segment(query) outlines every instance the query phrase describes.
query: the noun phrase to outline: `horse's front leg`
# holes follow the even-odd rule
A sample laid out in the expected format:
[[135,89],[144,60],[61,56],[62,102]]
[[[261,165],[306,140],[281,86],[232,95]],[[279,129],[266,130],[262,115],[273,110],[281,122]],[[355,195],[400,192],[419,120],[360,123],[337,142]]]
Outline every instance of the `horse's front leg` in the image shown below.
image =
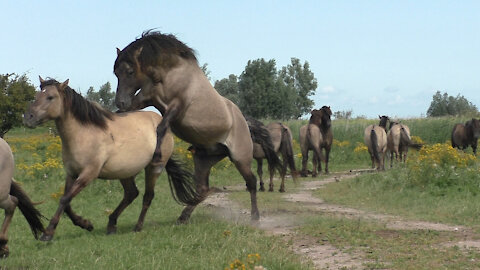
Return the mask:
[[[165,112],[162,120],[158,126],[156,131],[157,133],[157,143],[153,157],[152,161],[152,165],[154,166],[154,173],[160,173],[163,168],[162,164],[161,153],[161,147],[163,139],[170,125],[170,123],[176,119],[180,111],[181,105],[180,101],[176,100],[171,102]],[[156,109],[162,110],[161,106]]]
[[[39,240],[48,241],[52,240],[57,226],[59,222],[61,214],[67,209],[70,209],[67,211],[75,216],[69,205],[72,199],[84,188],[94,179],[98,176],[99,169],[90,169],[84,169],[78,178],[73,182],[73,176],[67,175],[66,179],[66,183],[64,195],[60,199],[59,205],[53,217],[52,217],[48,226]],[[87,230],[89,228],[93,229],[93,227],[89,221],[87,220],[90,226],[86,226]],[[75,222],[72,218],[72,220],[75,225]]]

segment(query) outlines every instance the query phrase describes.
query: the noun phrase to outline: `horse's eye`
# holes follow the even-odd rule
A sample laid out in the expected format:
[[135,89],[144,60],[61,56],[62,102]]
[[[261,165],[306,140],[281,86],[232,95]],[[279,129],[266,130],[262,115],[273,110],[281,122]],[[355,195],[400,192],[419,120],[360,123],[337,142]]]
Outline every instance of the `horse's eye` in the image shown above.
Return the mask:
[[50,101],[54,99],[54,97],[52,96],[48,96],[47,99],[48,100]]
[[134,74],[134,71],[132,70],[128,70],[127,73],[130,77],[131,76]]

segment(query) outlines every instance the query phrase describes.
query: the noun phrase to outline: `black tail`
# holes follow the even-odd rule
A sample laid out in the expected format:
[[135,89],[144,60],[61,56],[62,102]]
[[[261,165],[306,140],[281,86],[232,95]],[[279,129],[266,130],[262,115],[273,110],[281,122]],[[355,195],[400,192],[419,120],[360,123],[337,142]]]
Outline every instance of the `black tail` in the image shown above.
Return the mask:
[[297,172],[295,165],[294,155],[293,151],[292,138],[291,138],[287,128],[286,128],[282,125],[282,129],[281,144],[280,148],[282,151],[283,156],[287,158],[288,165],[289,165],[292,176],[294,180],[298,173]]
[[378,146],[378,139],[376,133],[374,129],[372,129],[371,132],[370,137],[371,141],[372,151],[375,159],[379,164],[380,162],[380,157],[378,151],[377,144]]
[[271,139],[270,134],[266,127],[262,123],[257,120],[250,118],[246,118],[247,120],[248,126],[250,130],[251,137],[253,142],[259,144],[264,152],[269,166],[273,170],[278,170],[280,174],[282,171],[282,166],[281,162],[276,153]]
[[167,163],[165,168],[168,175],[170,189],[173,197],[179,204],[190,205],[195,205],[199,203],[203,200],[196,191],[194,178],[193,174],[189,171],[184,164],[172,158],[170,158]]
[[18,199],[18,207],[26,219],[29,224],[35,239],[38,239],[38,234],[45,231],[41,219],[45,218],[34,206],[32,202],[25,192],[20,186],[17,182],[13,181],[12,182],[10,190],[10,194]]
[[407,146],[415,149],[418,150],[424,145],[420,144],[419,144],[412,142],[407,133],[405,129],[405,128],[402,127],[400,133],[400,143]]

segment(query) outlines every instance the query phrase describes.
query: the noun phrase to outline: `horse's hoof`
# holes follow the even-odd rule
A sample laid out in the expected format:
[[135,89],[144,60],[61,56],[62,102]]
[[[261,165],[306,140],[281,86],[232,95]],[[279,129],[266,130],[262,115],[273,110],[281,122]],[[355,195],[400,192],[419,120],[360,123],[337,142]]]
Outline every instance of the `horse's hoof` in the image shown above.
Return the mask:
[[265,189],[262,185],[259,189],[259,191],[264,192],[265,190]]
[[279,189],[279,192],[284,193],[285,191],[285,189]]
[[85,229],[88,231],[92,231],[94,228],[93,224],[92,223],[88,221],[88,223]]
[[271,188],[269,188],[268,192],[269,190],[269,192],[273,192],[274,190],[272,186]]
[[143,228],[144,227],[140,225],[136,225],[133,230],[135,232],[141,232]]
[[258,212],[254,213],[252,213],[251,216],[251,221],[254,222],[258,222],[260,220],[260,216]]
[[6,246],[1,247],[0,250],[0,259],[7,258],[9,255],[9,251],[8,246],[4,245]]
[[53,235],[45,234],[46,233],[42,234],[42,235],[39,240],[42,241],[47,242],[52,240],[53,239]]
[[107,235],[112,235],[117,233],[117,228],[115,227],[113,228],[108,228],[107,231]]
[[180,225],[187,224],[189,220],[188,218],[180,217],[179,217],[176,222],[177,225]]

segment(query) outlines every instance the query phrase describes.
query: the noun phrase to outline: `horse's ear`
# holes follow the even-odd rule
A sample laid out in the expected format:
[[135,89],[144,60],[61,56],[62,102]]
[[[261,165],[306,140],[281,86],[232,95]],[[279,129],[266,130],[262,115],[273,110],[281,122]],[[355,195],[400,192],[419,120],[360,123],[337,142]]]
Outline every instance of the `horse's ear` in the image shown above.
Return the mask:
[[68,78],[67,80],[60,84],[59,88],[62,90],[63,90],[68,86],[69,80]]
[[117,46],[116,50],[117,52],[117,57],[121,52],[121,51]]
[[39,74],[39,80],[42,85],[45,81]]
[[379,119],[381,119],[381,117],[382,116],[378,115]]

